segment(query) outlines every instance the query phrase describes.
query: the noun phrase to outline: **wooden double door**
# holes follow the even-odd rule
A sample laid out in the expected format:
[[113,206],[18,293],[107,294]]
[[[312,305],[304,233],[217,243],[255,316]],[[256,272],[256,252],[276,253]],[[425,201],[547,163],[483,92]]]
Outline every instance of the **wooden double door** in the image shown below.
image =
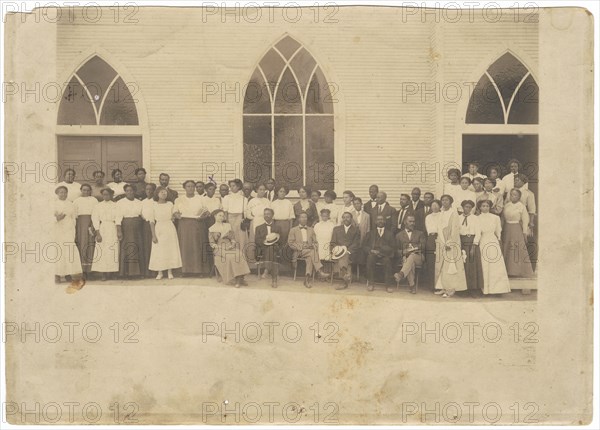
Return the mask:
[[75,170],[77,182],[93,182],[93,173],[99,169],[106,173],[105,182],[112,182],[111,173],[114,169],[120,169],[123,173],[123,180],[128,181],[135,181],[135,170],[139,167],[143,167],[142,160],[142,136],[58,136],[58,161],[61,180],[66,169],[71,168]]

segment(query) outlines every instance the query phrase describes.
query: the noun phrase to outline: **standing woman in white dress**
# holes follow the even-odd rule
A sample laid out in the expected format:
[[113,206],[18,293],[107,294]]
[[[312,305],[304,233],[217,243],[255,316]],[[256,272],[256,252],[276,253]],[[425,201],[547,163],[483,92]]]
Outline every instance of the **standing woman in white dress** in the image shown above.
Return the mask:
[[322,208],[320,213],[321,217],[321,221],[314,226],[314,229],[318,245],[318,249],[319,259],[323,261],[331,261],[331,242],[334,229],[336,225],[330,219],[330,210],[326,208]]
[[148,216],[152,233],[152,242],[153,242],[149,264],[149,269],[158,272],[156,279],[159,280],[163,278],[163,271],[167,270],[168,279],[173,279],[172,269],[176,269],[182,267],[182,263],[177,233],[173,220],[174,204],[167,200],[168,192],[166,187],[161,186],[156,189],[156,202]]
[[501,232],[502,230],[500,218],[490,212],[493,204],[490,200],[483,200],[478,203],[480,214],[478,217],[481,234],[479,245],[481,257],[481,262],[483,273],[483,294],[500,294],[507,293],[511,291],[500,244]]
[[119,215],[117,205],[113,200],[114,192],[111,188],[106,187],[101,192],[103,200],[95,206],[92,212],[92,222],[96,233],[95,254],[92,269],[102,274],[102,281],[106,281],[114,273],[119,271],[119,254],[120,248],[117,230],[116,222]]
[[94,255],[94,251],[95,247],[93,234],[91,230],[92,224],[92,212],[94,208],[98,203],[98,200],[92,196],[92,186],[86,183],[80,186],[81,196],[75,199],[73,203],[75,208],[76,224],[76,235],[75,239],[81,258],[83,274],[87,276],[90,272]]
[[266,187],[264,184],[260,184],[255,187],[256,197],[253,198],[247,203],[245,211],[245,218],[251,220],[249,232],[249,248],[247,253],[250,261],[255,262],[255,232],[257,227],[265,223],[264,216],[264,208],[271,208],[271,203],[267,197],[266,199]]
[[460,232],[459,216],[455,208],[453,208],[453,198],[449,195],[441,195],[442,207],[438,229],[438,245],[437,249],[439,254],[436,258],[436,273],[439,273],[435,286],[436,290],[435,294],[440,294],[444,299],[453,296],[456,291],[463,291],[467,290],[467,285],[462,255]]
[[57,249],[57,257],[55,261],[55,278],[56,282],[60,282],[63,275],[67,281],[69,277],[82,275],[82,269],[79,251],[75,244],[75,209],[73,203],[67,199],[68,195],[68,191],[67,187],[61,185],[56,188],[55,193],[58,197],[54,203],[54,214],[55,218],[54,229],[54,238]]

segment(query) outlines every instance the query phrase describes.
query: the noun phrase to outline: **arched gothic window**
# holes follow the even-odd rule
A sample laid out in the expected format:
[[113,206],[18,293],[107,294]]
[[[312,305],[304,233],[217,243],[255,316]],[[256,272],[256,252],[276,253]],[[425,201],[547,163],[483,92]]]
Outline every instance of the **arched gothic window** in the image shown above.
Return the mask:
[[58,125],[139,125],[135,101],[128,86],[125,82],[112,67],[98,56],[94,56],[75,72],[66,87],[59,107],[58,120]]
[[527,68],[508,51],[492,64],[482,76],[474,89],[470,99],[466,117],[466,124],[538,124],[538,96],[539,90],[536,82]]
[[279,184],[294,189],[306,184],[316,189],[332,188],[334,183],[334,120],[332,88],[326,79],[321,67],[307,49],[290,36],[285,36],[267,51],[255,69],[246,88],[243,111],[244,180],[260,183],[273,176]]

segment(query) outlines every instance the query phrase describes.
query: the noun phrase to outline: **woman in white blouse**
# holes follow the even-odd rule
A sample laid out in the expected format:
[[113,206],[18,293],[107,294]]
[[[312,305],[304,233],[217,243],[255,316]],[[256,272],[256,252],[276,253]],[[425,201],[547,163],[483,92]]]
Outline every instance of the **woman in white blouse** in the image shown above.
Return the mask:
[[447,175],[450,182],[448,183],[444,183],[443,192],[444,195],[450,195],[456,205],[458,201],[457,198],[457,194],[461,188],[460,184],[461,172],[458,168],[452,168],[448,170]]
[[76,234],[75,239],[81,258],[82,268],[84,275],[90,274],[92,263],[94,257],[94,249],[95,247],[92,229],[92,212],[94,207],[98,204],[98,200],[91,195],[92,191],[92,187],[87,183],[80,186],[81,196],[75,199],[73,203],[74,204],[76,220]]
[[95,249],[95,256],[92,268],[95,272],[101,273],[103,281],[107,280],[112,274],[119,271],[119,254],[120,248],[117,233],[116,221],[118,217],[117,203],[113,202],[114,191],[108,187],[103,189],[101,193],[103,200],[94,207],[92,214],[92,220],[94,228],[96,232]]
[[320,213],[321,217],[321,221],[314,226],[314,230],[318,245],[319,259],[328,261],[331,260],[331,244],[333,229],[337,226],[330,219],[330,210],[326,208],[322,208]]
[[470,189],[472,181],[468,177],[464,176],[460,178],[460,188],[454,191],[455,194],[453,195],[454,201],[454,206],[460,215],[463,211],[462,206],[462,202],[469,200],[475,203],[476,199],[476,193]]
[[[149,263],[152,247],[152,233],[149,219],[151,218],[154,204],[156,204],[155,197],[155,192],[157,187],[155,183],[147,183],[145,187],[146,198],[142,200],[143,237],[144,251],[143,250],[144,262],[144,267],[149,267]],[[146,273],[146,277],[153,277],[157,275],[153,271],[149,270]]]
[[54,215],[55,219],[54,228],[54,241],[57,248],[57,257],[54,261],[55,267],[55,278],[56,282],[60,282],[63,275],[67,281],[71,276],[77,276],[82,274],[81,260],[78,249],[75,245],[75,209],[73,203],[67,199],[68,194],[68,190],[66,186],[58,186],[54,193],[59,197],[55,200],[54,207]]
[[124,277],[133,277],[146,276],[147,272],[147,267],[145,267],[145,259],[143,255],[143,225],[141,216],[142,206],[142,202],[135,198],[135,190],[131,184],[124,185],[125,197],[118,201],[117,205],[119,216],[116,221],[117,229],[117,233],[121,242],[120,255],[120,275]]
[[289,191],[289,189],[285,186],[281,186],[277,188],[277,199],[271,202],[271,207],[274,211],[274,220],[275,224],[281,231],[280,239],[279,243],[287,244],[288,237],[295,215],[293,205],[286,197]]
[[505,221],[503,235],[503,254],[506,266],[508,276],[523,277],[529,278],[534,276],[532,267],[527,247],[527,238],[530,233],[529,226],[529,214],[524,204],[520,201],[521,197],[521,190],[513,188],[509,194],[510,200],[504,205],[503,216]]
[[340,205],[336,204],[335,201],[337,198],[337,194],[332,190],[327,190],[324,194],[325,203],[322,208],[327,208],[330,212],[330,219],[334,224],[338,225],[338,221],[341,219],[341,215],[340,210],[341,209]]
[[436,269],[436,273],[439,273],[435,286],[436,290],[435,294],[441,294],[443,298],[452,297],[456,291],[463,291],[467,290],[466,280],[461,248],[459,216],[457,212],[453,207],[453,200],[451,195],[441,195],[442,206],[439,218],[438,233],[438,243],[436,261],[436,266],[440,265]]
[[478,217],[474,214],[475,202],[471,200],[464,200],[461,205],[464,212],[459,216],[461,248],[463,253],[464,264],[467,287],[471,294],[475,295],[479,293],[483,290],[483,275],[479,243],[481,235],[481,230]]
[[152,210],[149,215],[149,219],[152,232],[152,238],[153,244],[149,264],[149,269],[158,272],[156,279],[159,280],[163,278],[163,271],[167,270],[168,279],[173,279],[172,269],[181,268],[182,262],[177,233],[173,220],[174,204],[167,200],[168,192],[166,187],[161,186],[156,189],[156,204],[152,206]]
[[178,237],[182,261],[182,273],[184,276],[189,275],[209,275],[211,271],[210,261],[206,252],[209,247],[208,238],[208,230],[206,226],[206,221],[210,214],[208,210],[203,204],[202,198],[196,194],[196,183],[192,180],[187,180],[182,184],[186,194],[178,197],[175,201],[174,206],[174,217],[179,220],[177,227]]
[[271,203],[267,197],[266,199],[266,187],[264,184],[260,184],[255,187],[256,197],[252,198],[247,204],[245,212],[245,218],[250,219],[251,221],[249,232],[249,243],[250,245],[247,253],[250,261],[255,261],[255,253],[249,251],[254,250],[255,238],[255,232],[257,227],[265,223],[264,216],[264,208],[271,208]]
[[438,232],[440,217],[441,202],[438,200],[433,200],[430,206],[431,212],[425,216],[425,221],[426,231],[428,236],[426,241],[424,271],[425,284],[433,291],[435,286],[435,282],[437,278],[436,270],[436,253]]
[[246,255],[248,240],[248,232],[243,230],[242,229],[242,222],[244,219],[244,215],[248,202],[242,191],[243,184],[240,179],[234,179],[229,182],[230,193],[223,197],[222,205],[227,221],[231,226],[236,241],[239,245],[241,250],[243,250],[242,255]]
[[481,232],[480,245],[481,261],[483,272],[483,294],[498,294],[507,293],[511,291],[499,240],[500,240],[502,231],[500,217],[491,213],[492,203],[490,200],[483,200],[478,203],[480,214],[478,217]]
[[211,214],[208,221],[208,227],[214,223],[214,217],[211,215],[217,210],[222,209],[222,205],[220,196],[216,195],[216,185],[210,182],[205,185],[205,195],[201,197],[204,206],[208,209]]

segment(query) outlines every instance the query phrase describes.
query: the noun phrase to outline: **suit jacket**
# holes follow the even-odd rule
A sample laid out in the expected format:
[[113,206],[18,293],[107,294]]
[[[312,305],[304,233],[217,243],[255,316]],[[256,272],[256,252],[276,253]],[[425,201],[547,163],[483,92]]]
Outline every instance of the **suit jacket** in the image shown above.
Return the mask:
[[413,212],[415,216],[415,230],[418,230],[425,233],[425,214],[424,210],[425,206],[423,201],[419,200],[415,209],[413,206],[413,202],[412,199],[410,204],[411,208],[413,208]]
[[331,249],[335,246],[346,246],[351,255],[351,258],[354,259],[360,247],[360,233],[357,227],[351,224],[349,228],[347,234],[343,225],[336,226],[333,230],[331,242]]
[[421,255],[424,255],[426,243],[426,238],[425,234],[421,231],[414,229],[409,240],[406,230],[399,231],[396,236],[396,247],[400,261],[402,261],[402,257],[404,256],[404,251],[408,249],[410,243],[414,247],[419,249]]
[[[304,245],[301,231],[299,225],[291,228],[289,232],[288,239],[288,243],[289,247],[296,251],[302,250]],[[312,227],[307,226],[307,241],[309,246],[316,248],[318,244],[314,230]]]
[[379,214],[379,205],[372,209],[370,215],[371,231],[376,229],[376,220],[378,215],[383,215],[385,220],[385,227],[391,229],[393,228],[393,221],[392,219],[396,211],[390,204],[386,202],[382,212]]
[[174,202],[178,197],[178,192],[167,187],[167,198],[166,200],[171,202],[174,203]]
[[[269,261],[273,261],[278,254],[281,247],[281,236],[278,242],[273,245],[268,246],[263,244],[268,233],[267,224],[263,224],[255,228],[255,235],[256,255],[259,260]],[[271,232],[276,233],[282,234],[281,228],[272,221],[271,228]]]
[[[373,212],[376,212],[377,208],[378,207],[372,208],[371,205],[372,200],[370,198],[369,200],[364,202],[363,206],[363,210],[367,213],[371,215],[372,215]],[[371,217],[372,219],[372,216]]]
[[369,213],[367,213],[363,208],[361,220],[360,224],[356,219],[355,222],[360,234],[360,238],[361,244],[363,243],[365,239],[368,232],[370,231],[371,227],[371,219]]
[[386,227],[382,237],[380,237],[376,228],[370,231],[365,239],[365,243],[363,245],[363,250],[366,255],[370,254],[370,250],[378,250],[384,255],[392,259],[395,254],[396,244],[395,237],[391,229]]
[[[314,226],[319,220],[319,215],[316,206],[313,201],[309,201],[309,206],[306,212],[308,217],[307,226]],[[297,201],[293,206],[294,211],[295,215],[295,219],[293,222],[294,226],[299,224],[299,216],[303,211],[300,201]]]
[[399,218],[401,214],[402,208],[400,208],[397,210],[392,218],[392,230],[395,236],[399,232],[403,230],[404,230],[404,221],[408,215],[416,215],[411,205],[409,205],[406,209],[404,216],[404,219],[402,220],[402,224],[401,228],[398,227],[399,223]]

